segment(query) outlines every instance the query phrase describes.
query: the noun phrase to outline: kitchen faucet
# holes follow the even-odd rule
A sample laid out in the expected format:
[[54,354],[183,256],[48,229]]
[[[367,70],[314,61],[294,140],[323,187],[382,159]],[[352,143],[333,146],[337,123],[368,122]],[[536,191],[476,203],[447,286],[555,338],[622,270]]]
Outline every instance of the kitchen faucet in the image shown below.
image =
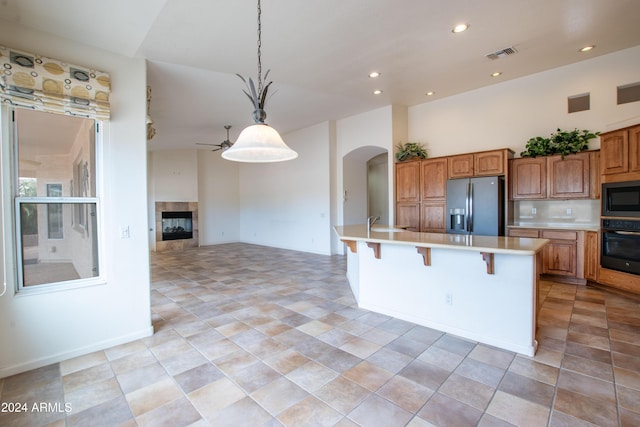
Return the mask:
[[369,232],[371,231],[371,227],[381,218],[379,216],[373,217],[375,216],[369,216],[367,219],[367,231]]

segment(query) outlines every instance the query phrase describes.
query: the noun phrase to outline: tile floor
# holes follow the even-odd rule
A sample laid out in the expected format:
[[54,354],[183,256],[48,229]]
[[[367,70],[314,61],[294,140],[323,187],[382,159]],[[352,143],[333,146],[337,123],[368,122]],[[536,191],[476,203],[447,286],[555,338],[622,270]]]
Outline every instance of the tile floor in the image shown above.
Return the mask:
[[[540,313],[537,356],[530,358],[357,308],[345,278],[345,259],[243,244],[229,244],[152,255],[152,315],[156,332],[154,336],[0,380],[0,403],[28,402],[30,413],[0,413],[1,426],[155,426],[402,426],[640,426],[640,303],[635,299],[589,287],[542,281],[544,300]],[[32,402],[50,404],[40,412],[33,412]],[[71,411],[66,415],[64,405],[70,405]]]

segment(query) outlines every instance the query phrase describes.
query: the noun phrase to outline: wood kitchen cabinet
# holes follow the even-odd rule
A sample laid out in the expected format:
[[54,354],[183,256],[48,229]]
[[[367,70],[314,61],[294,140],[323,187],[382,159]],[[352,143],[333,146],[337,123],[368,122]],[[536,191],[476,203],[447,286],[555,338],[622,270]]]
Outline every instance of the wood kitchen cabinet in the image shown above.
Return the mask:
[[448,165],[447,158],[435,158],[421,161],[421,195],[422,201],[444,201],[446,198],[446,186]]
[[419,202],[421,189],[420,182],[420,161],[409,161],[411,162],[396,163],[395,168],[395,177],[396,199],[396,203],[409,202]]
[[598,279],[598,275],[600,252],[599,233],[594,231],[587,231],[585,234],[585,246],[584,275],[586,280],[597,281]]
[[409,231],[445,232],[446,185],[447,177],[447,158],[444,157],[396,164],[396,224],[408,227]]
[[600,156],[599,151],[589,151],[565,156],[564,159],[559,155],[531,158],[523,158],[513,159],[510,164],[510,178],[511,182],[510,191],[511,200],[569,199],[599,199],[599,183],[598,164]]
[[[533,229],[519,228],[510,228],[507,234],[511,237],[544,238],[549,239],[549,243],[542,250],[542,273],[562,277],[566,282],[584,284],[588,274],[592,274],[593,262],[597,263],[594,268],[598,269],[598,257],[588,259],[586,248],[585,236],[586,232],[582,230]],[[593,231],[597,244],[597,233]]]
[[[578,232],[572,231],[543,230],[540,237],[551,240],[543,249],[543,273],[576,277],[578,276],[578,261],[577,257],[578,253]],[[584,276],[583,271],[579,276]]]
[[507,150],[495,150],[486,152],[474,153],[474,176],[497,176],[504,175],[506,166],[505,157]]
[[602,182],[609,182],[640,179],[640,125],[629,127],[601,134],[600,137],[601,151],[600,160],[600,172],[602,175]]
[[511,199],[516,200],[545,199],[547,195],[547,191],[546,187],[547,181],[547,174],[546,169],[547,163],[546,158],[535,157],[537,158],[520,158],[511,160],[511,167],[510,178],[511,182],[510,189],[510,193]]
[[450,156],[448,159],[448,178],[452,179],[472,177],[474,174],[474,159],[473,154],[464,154],[462,155]]
[[445,216],[446,204],[446,188],[448,164],[447,158],[440,158],[428,159],[421,161],[421,201],[420,231],[427,232],[446,232]]
[[548,197],[564,199],[586,198],[590,197],[590,155],[589,151],[565,156],[564,159],[560,156],[551,156],[547,158],[548,188]]
[[536,229],[511,228],[510,228],[508,231],[508,236],[511,237],[536,238],[539,238],[539,231]]
[[400,226],[406,227],[407,230],[412,231],[420,231],[420,210],[421,204],[416,202],[417,203],[397,203],[396,208],[395,223]]
[[423,202],[421,208],[420,231],[427,232],[446,232],[446,202]]
[[502,149],[452,156],[448,157],[448,164],[449,172],[448,176],[450,179],[463,178],[477,176],[499,176],[505,174],[506,160],[510,153],[513,153],[509,150]]

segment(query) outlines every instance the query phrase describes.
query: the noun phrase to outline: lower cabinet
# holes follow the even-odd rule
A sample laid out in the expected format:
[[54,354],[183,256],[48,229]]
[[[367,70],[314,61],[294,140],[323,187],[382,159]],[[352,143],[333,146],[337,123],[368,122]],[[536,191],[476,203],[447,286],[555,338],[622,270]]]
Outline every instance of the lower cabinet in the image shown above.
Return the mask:
[[511,228],[508,231],[508,236],[513,237],[543,238],[549,239],[549,243],[542,250],[542,273],[563,277],[574,283],[584,283],[585,279],[596,280],[590,276],[597,275],[598,262],[597,257],[597,247],[594,249],[586,243],[585,234],[590,233],[594,234],[589,242],[593,245],[593,237],[597,246],[598,241],[597,233],[578,230],[532,229]]
[[582,271],[578,275],[578,259],[577,255],[578,233],[580,232],[568,231],[542,230],[540,238],[550,239],[550,241],[543,249],[543,273],[581,278],[585,277]]
[[445,213],[446,209],[446,202],[422,202],[421,223],[421,231],[426,232],[446,232],[446,217]]
[[396,206],[396,214],[395,225],[405,227],[410,231],[435,232],[440,232],[444,233],[446,231],[445,214],[446,206],[445,202],[424,202],[420,203],[398,203]]
[[600,237],[598,232],[589,231],[585,233],[585,260],[584,267],[585,273],[585,279],[593,281],[598,281],[598,272],[600,261]]
[[396,214],[395,225],[404,227],[410,231],[420,231],[420,203],[398,203],[396,206]]

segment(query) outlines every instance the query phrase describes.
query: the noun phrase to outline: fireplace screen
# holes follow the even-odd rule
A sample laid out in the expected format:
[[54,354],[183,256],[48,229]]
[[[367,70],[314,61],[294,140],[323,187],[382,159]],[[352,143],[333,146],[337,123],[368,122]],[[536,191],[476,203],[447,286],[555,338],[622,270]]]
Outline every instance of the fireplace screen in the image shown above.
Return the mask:
[[177,212],[166,211],[162,213],[162,240],[168,240],[189,239],[193,238],[192,217],[192,211]]

